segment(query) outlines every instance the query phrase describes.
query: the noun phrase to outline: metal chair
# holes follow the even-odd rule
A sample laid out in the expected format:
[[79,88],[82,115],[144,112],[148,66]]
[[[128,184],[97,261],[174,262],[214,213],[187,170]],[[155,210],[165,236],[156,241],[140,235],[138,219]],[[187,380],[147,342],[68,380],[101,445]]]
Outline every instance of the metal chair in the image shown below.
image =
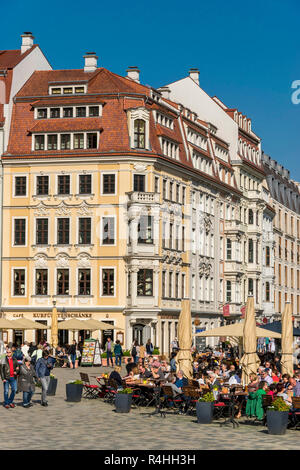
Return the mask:
[[181,396],[182,395],[176,395],[174,398],[172,386],[168,385],[164,385],[160,388],[162,388],[162,398],[163,402],[166,406],[169,409],[173,409],[175,413],[179,413],[182,409],[183,400]]
[[88,375],[89,374],[80,372],[80,377],[83,383],[83,398],[98,398],[100,393],[100,389],[99,385],[93,384],[90,383],[90,380]]
[[289,413],[290,427],[290,429],[300,429],[300,397],[292,397],[292,406]]

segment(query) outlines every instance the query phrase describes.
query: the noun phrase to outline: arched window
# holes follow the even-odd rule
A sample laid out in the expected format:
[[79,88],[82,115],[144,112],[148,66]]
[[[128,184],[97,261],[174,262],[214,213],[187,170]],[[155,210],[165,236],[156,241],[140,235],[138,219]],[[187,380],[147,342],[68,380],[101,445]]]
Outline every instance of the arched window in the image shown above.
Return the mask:
[[134,144],[135,148],[139,148],[144,149],[145,147],[145,121],[141,119],[136,119],[134,122]]

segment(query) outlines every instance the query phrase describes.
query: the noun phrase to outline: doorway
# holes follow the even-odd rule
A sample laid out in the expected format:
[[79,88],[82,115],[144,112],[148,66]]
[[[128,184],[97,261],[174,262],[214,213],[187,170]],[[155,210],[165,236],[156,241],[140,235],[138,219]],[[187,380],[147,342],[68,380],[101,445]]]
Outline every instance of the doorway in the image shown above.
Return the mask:
[[19,346],[23,343],[24,335],[24,330],[13,330],[13,343]]
[[[38,329],[36,331],[36,344],[38,344],[43,340],[47,341],[47,329],[44,330]],[[47,325],[47,320],[39,320],[39,324],[40,323],[44,325]]]
[[89,330],[80,330],[78,336],[78,342],[81,343],[82,343],[87,339],[91,338],[91,331]]
[[132,342],[137,341],[139,345],[141,344],[145,344],[144,331],[145,326],[141,324],[137,324],[133,326],[133,337]]
[[[105,345],[107,341],[108,337],[110,337],[113,342],[114,340],[114,330],[112,329],[102,330],[102,337],[101,348],[104,349],[105,349]],[[109,324],[114,325],[114,321],[109,321],[105,320],[105,323]]]
[[[66,346],[64,345],[69,344],[69,330],[58,330],[58,345],[61,346]],[[58,320],[58,324],[60,321],[64,321],[62,320]]]

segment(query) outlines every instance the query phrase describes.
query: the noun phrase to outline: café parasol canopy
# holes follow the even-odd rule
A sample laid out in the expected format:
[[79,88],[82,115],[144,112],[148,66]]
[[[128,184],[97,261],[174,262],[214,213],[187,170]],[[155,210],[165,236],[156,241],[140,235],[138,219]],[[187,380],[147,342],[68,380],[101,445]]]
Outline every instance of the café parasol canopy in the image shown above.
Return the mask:
[[11,323],[13,325],[11,328],[19,330],[29,330],[40,329],[44,330],[45,329],[49,329],[50,327],[41,323],[25,318],[20,318],[16,320],[12,320]]
[[291,302],[287,302],[284,311],[282,315],[282,339],[281,343],[282,353],[281,361],[282,367],[282,374],[288,374],[293,377],[293,330],[292,309]]
[[98,329],[103,330],[109,330],[114,329],[121,330],[122,328],[103,322],[92,319],[84,320],[80,320],[76,318],[72,318],[74,319],[69,319],[58,323],[58,329],[61,330],[88,330],[93,331]]
[[5,330],[10,329],[14,329],[13,321],[8,320],[4,318],[0,318],[0,330],[4,329]]
[[[260,360],[257,354],[257,346],[256,323],[254,301],[254,297],[249,295],[247,302],[244,325],[243,332],[243,356],[240,363],[242,370],[242,381],[246,386],[250,381],[250,374],[256,374],[258,368],[260,364]],[[267,330],[263,330],[266,332],[264,333],[266,336]]]
[[[216,337],[220,336],[231,337],[243,337],[244,322],[239,322],[241,323],[236,323],[220,327],[215,328],[192,335],[198,337]],[[256,337],[264,337],[281,338],[281,334],[279,333],[256,327]]]
[[178,336],[179,350],[176,357],[177,372],[181,370],[186,378],[191,379],[193,374],[191,349],[192,345],[192,333],[191,318],[190,301],[185,299],[186,300],[182,300],[182,306],[178,324]]
[[93,327],[89,328],[92,330],[98,330],[96,329],[103,330],[122,330],[124,329],[117,326],[93,319],[87,319],[89,320],[84,320]]

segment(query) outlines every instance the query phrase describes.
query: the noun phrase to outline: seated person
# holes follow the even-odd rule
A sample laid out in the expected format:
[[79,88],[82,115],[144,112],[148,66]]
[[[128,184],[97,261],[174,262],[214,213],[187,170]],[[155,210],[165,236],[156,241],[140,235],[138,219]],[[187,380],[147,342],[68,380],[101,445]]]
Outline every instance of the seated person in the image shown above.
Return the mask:
[[300,397],[300,382],[296,380],[297,375],[294,377],[290,377],[289,380],[289,386],[287,387],[287,391],[289,391],[292,396],[296,397]]
[[217,388],[219,391],[222,388],[220,383],[217,379],[217,375],[214,373],[210,373],[209,375],[208,384],[210,389],[213,390],[215,388]]
[[292,405],[292,400],[291,396],[287,393],[287,391],[284,386],[283,383],[278,383],[277,386],[277,393],[275,398],[277,397],[281,397],[288,406],[291,407]]
[[248,393],[253,393],[258,390],[259,380],[257,374],[252,373],[249,375],[250,383],[248,385]]
[[273,383],[269,385],[267,393],[268,396],[272,396],[272,399],[274,399],[274,395],[276,394],[277,390],[277,384]]
[[175,360],[177,353],[173,352],[171,356],[170,365],[170,372],[176,372],[176,358]]
[[182,389],[177,386],[176,387],[175,381],[176,383],[176,376],[173,374],[169,374],[166,385],[171,386],[173,394],[173,397],[175,397],[181,394],[182,394]]
[[155,362],[153,362],[151,370],[152,372],[152,377],[157,381],[161,381],[159,382],[165,381],[165,376],[160,366],[160,362],[159,364],[156,360]]
[[264,369],[261,373],[260,375],[261,377],[261,381],[265,381],[269,385],[274,382],[273,381],[272,377],[269,374],[268,369]]
[[139,368],[139,378],[144,379],[148,379],[152,377],[152,375],[151,371],[147,370],[145,366],[141,365]]
[[126,365],[127,374],[129,375],[130,371],[135,368],[136,368],[136,363],[135,363],[129,359]]
[[290,375],[288,374],[283,374],[282,377],[282,382],[284,386],[284,388],[288,388],[289,384]]
[[230,386],[238,384],[242,383],[241,382],[241,372],[239,371],[235,372],[232,372],[230,375],[229,382],[228,380],[229,386]]
[[123,387],[122,382],[122,378],[120,374],[121,370],[121,367],[119,366],[115,366],[113,371],[111,373],[109,377],[109,381],[111,379],[115,380],[118,386],[119,387]]
[[258,420],[262,420],[264,415],[263,404],[263,400],[261,396],[266,395],[268,388],[268,384],[264,381],[260,381],[258,386],[258,390],[254,392],[250,392],[248,398],[246,406],[246,416],[252,417],[256,417]]
[[182,370],[179,370],[176,376],[175,384],[178,388],[182,389],[183,386],[187,386],[188,384],[188,380],[184,375]]

